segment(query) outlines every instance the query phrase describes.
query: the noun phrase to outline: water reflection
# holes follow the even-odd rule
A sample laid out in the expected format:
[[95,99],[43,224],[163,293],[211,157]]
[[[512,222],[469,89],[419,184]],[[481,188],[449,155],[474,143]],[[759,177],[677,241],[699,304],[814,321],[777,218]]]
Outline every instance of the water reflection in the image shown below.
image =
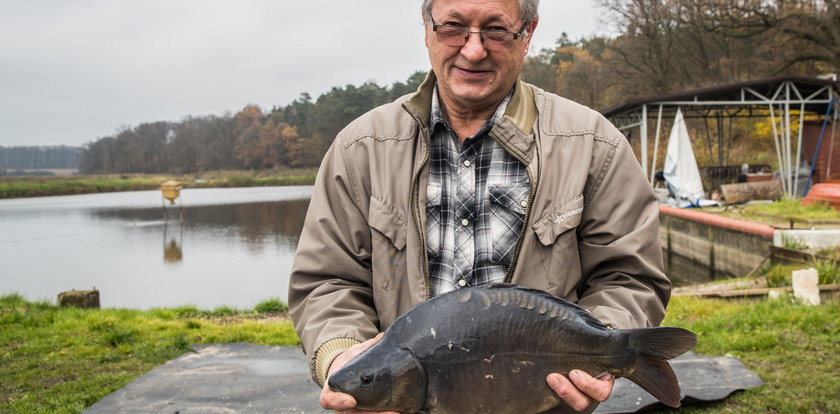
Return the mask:
[[182,242],[183,238],[183,226],[179,226],[180,231],[178,239],[176,241],[175,235],[172,235],[167,244],[167,231],[169,227],[168,222],[165,221],[163,234],[164,252],[164,263],[171,264],[177,264],[183,260]]
[[311,187],[285,187],[281,188],[183,190],[184,218],[181,222],[175,209],[171,209],[168,220],[164,220],[159,191],[120,193],[0,201],[0,293],[18,292],[31,299],[54,299],[58,292],[95,286],[102,292],[102,307],[146,308],[190,304],[209,309],[224,305],[241,308],[249,308],[271,296],[287,300],[288,275],[311,194]]
[[160,224],[164,233],[172,233],[180,231],[199,231],[219,235],[234,231],[239,240],[246,244],[255,252],[261,252],[267,242],[275,242],[283,244],[288,247],[295,248],[298,240],[309,203],[308,199],[220,205],[209,205],[193,207],[187,205],[183,209],[183,221],[173,220],[174,215],[170,212],[168,221],[160,208],[124,209],[107,209],[93,210],[88,213],[97,220],[134,223],[153,231],[158,231],[156,224]]

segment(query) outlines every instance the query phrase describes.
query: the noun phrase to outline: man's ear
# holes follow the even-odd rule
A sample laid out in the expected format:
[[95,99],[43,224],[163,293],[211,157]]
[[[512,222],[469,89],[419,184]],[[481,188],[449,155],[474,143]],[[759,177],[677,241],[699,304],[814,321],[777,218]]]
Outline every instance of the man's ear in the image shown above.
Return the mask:
[[530,43],[533,37],[533,34],[536,29],[538,25],[539,19],[538,15],[534,20],[530,22],[527,28],[528,36],[527,42],[525,46],[524,53],[524,55],[527,55],[530,47]]

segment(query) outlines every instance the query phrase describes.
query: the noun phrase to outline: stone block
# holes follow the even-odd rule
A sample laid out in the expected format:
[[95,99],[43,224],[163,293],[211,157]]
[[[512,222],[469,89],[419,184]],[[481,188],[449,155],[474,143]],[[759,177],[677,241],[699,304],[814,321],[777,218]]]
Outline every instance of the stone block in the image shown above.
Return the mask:
[[77,307],[85,309],[100,309],[100,296],[98,290],[94,289],[95,290],[74,290],[63,292],[58,295],[58,304],[62,307]]
[[818,273],[816,269],[812,268],[806,269],[793,271],[792,277],[794,296],[799,299],[804,303],[812,305],[819,305],[821,301],[820,297]]

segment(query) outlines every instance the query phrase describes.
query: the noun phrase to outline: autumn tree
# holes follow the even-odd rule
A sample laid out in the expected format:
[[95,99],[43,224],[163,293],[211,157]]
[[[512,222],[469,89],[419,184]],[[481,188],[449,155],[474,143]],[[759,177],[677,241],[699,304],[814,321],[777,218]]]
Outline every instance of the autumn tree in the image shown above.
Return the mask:
[[254,105],[248,105],[234,116],[234,129],[233,133],[234,145],[234,156],[239,162],[238,167],[243,167],[247,169],[255,169],[260,168],[261,160],[260,131],[262,127],[264,114],[258,106]]
[[788,52],[780,70],[784,71],[802,63],[811,63],[816,70],[837,71],[840,66],[840,0],[777,0],[747,5],[745,11],[756,16],[767,30],[780,33]]

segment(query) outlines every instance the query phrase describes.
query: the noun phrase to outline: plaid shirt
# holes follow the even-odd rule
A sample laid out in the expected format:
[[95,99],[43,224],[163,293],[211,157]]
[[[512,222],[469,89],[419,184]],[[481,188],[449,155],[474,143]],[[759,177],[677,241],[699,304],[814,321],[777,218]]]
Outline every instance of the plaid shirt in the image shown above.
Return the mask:
[[478,132],[461,143],[441,110],[436,87],[433,94],[429,126],[431,133],[430,152],[430,173],[427,194],[427,238],[432,296],[460,288],[504,281],[507,270],[512,261],[514,248],[524,227],[524,218],[530,191],[529,178],[525,167],[498,144],[488,133],[496,121],[502,117],[513,92],[502,102],[494,114]]

